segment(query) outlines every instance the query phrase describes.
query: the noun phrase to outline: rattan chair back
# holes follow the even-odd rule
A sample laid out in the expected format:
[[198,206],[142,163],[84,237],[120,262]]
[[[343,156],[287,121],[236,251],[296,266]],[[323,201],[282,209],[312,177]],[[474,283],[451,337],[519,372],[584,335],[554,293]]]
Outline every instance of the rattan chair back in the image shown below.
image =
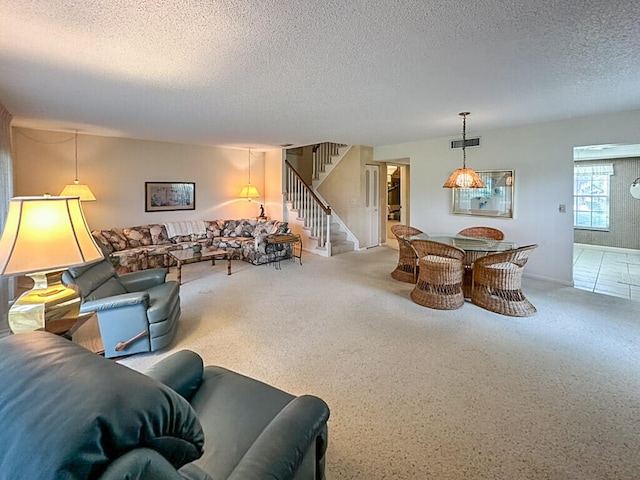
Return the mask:
[[465,252],[459,248],[428,240],[412,240],[411,245],[414,249],[419,260],[418,279],[410,298],[416,303],[430,308],[441,309],[455,309],[461,307],[464,303],[464,297],[462,289],[463,274],[464,270],[463,263]]
[[404,237],[406,236],[419,234],[424,232],[416,228],[406,225],[399,224],[391,227],[391,231],[397,239],[399,248],[399,258],[398,263],[395,269],[391,274],[394,279],[409,283],[415,283],[417,276],[417,272],[418,268],[417,259],[415,252],[408,241]]
[[534,244],[503,252],[487,255],[476,260],[473,265],[471,301],[475,304],[490,311],[511,316],[530,316],[536,312],[536,308],[532,305],[521,290],[521,281],[524,267],[533,251],[538,245]]
[[458,232],[458,234],[470,237],[491,239],[496,240],[504,240],[504,234],[501,230],[491,227],[478,226],[476,227],[472,227],[466,228]]

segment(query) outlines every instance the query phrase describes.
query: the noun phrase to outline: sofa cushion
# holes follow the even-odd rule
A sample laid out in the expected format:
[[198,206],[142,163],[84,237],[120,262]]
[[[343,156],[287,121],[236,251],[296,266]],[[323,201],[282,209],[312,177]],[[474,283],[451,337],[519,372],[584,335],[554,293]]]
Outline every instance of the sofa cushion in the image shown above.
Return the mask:
[[123,234],[126,238],[128,243],[128,248],[136,248],[151,245],[152,243],[152,239],[149,226],[145,225],[141,226],[127,228],[123,228]]
[[93,237],[101,244],[108,253],[112,253],[114,250],[113,246],[111,245],[109,241],[104,235],[102,231],[96,230],[91,232]]
[[206,235],[209,239],[222,236],[222,230],[224,229],[225,221],[223,220],[215,220],[211,221],[205,221],[206,229]]
[[121,229],[112,229],[108,230],[101,230],[102,235],[113,248],[116,251],[125,250],[128,246],[127,238],[124,235]]
[[65,339],[46,332],[37,331],[7,337],[0,340],[0,430],[4,438],[9,439],[0,450],[0,462],[3,478],[36,478],[40,480],[98,478],[110,462],[136,448],[150,448],[158,452],[177,468],[202,456],[204,434],[194,411],[186,400],[168,387],[138,372],[94,354]]
[[170,240],[167,233],[166,228],[163,224],[154,224],[150,226],[150,233],[153,245],[164,245],[171,244]]

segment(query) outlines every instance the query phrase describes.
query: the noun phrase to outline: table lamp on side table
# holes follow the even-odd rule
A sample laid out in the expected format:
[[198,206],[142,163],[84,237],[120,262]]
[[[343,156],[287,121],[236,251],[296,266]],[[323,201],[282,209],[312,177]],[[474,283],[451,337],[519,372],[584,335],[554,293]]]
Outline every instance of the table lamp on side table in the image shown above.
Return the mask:
[[87,226],[80,203],[79,197],[62,197],[44,196],[40,197],[16,197],[11,199],[4,230],[0,239],[0,275],[8,276],[27,275],[35,281],[34,287],[20,296],[10,308],[8,318],[9,326],[14,333],[43,329],[59,332],[71,326],[78,317],[81,300],[76,288],[67,287],[61,283],[62,271],[69,267],[82,265],[103,259],[102,253],[96,244]]

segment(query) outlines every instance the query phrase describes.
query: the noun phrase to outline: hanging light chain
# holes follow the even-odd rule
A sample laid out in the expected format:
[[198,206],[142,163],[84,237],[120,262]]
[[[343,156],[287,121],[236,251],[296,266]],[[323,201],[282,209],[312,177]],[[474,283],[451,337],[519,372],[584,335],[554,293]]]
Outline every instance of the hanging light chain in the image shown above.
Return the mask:
[[78,132],[76,128],[75,133],[75,182],[77,183],[79,182],[78,173]]
[[463,117],[462,141],[463,163],[463,168],[466,169],[466,116],[470,114],[470,112],[461,112],[459,115]]

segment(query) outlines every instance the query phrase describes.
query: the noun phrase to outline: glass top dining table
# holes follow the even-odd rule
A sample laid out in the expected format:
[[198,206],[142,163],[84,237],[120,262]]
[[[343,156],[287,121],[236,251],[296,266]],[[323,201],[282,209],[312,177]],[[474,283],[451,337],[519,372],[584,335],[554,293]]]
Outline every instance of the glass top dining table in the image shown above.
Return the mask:
[[514,249],[520,246],[514,242],[503,240],[497,240],[465,236],[456,234],[431,234],[422,233],[414,235],[408,235],[402,238],[410,242],[413,240],[428,240],[445,244],[457,247],[467,252],[489,253],[496,252],[500,252]]

